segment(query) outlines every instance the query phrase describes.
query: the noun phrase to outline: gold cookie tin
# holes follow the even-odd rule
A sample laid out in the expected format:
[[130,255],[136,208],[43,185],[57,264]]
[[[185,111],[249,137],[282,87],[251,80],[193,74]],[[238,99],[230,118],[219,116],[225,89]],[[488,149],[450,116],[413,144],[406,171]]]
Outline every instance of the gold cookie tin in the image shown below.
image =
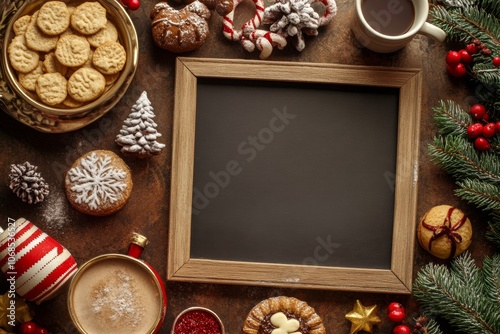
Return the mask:
[[[79,129],[97,120],[110,110],[123,96],[128,88],[135,74],[137,68],[139,51],[137,34],[134,26],[129,16],[121,4],[114,0],[96,0],[107,9],[108,17],[116,26],[119,33],[119,39],[127,53],[127,59],[124,68],[116,82],[98,99],[81,107],[64,109],[48,106],[40,102],[34,94],[23,89],[18,82],[15,71],[10,65],[7,52],[8,46],[14,36],[13,25],[16,20],[24,15],[31,14],[43,5],[47,1],[41,0],[4,0],[0,6],[2,14],[0,18],[0,43],[2,47],[2,52],[0,60],[0,108],[8,114],[22,123],[41,132],[56,133],[63,133]],[[85,1],[62,0],[69,5],[77,5]]]

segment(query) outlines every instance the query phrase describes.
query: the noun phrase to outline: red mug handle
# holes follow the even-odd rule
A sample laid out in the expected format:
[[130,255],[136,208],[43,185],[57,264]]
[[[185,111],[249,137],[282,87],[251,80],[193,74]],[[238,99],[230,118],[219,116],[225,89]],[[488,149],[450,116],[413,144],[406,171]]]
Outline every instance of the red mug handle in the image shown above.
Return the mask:
[[[131,241],[129,247],[127,255],[137,259],[139,258],[148,242],[146,237],[137,233],[134,233]],[[161,277],[159,274],[150,264],[145,261],[143,261],[152,271],[156,277],[161,287],[163,298],[162,313],[162,317],[155,330],[154,333],[157,333],[160,329],[163,323],[166,314],[167,302],[167,296],[165,286]]]

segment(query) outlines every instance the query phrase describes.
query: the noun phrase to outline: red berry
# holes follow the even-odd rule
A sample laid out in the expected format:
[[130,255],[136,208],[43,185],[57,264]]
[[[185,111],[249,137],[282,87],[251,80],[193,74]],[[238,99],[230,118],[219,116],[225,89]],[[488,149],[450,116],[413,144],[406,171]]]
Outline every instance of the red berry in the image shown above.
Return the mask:
[[483,125],[480,123],[474,123],[467,128],[467,134],[469,138],[474,139],[472,138],[476,138],[481,135],[482,135],[483,131]]
[[396,322],[397,323],[401,322],[405,319],[406,315],[404,309],[396,309],[388,313],[388,317],[392,322]]
[[496,130],[499,134],[500,132],[500,121],[499,121],[495,123]]
[[487,138],[489,138],[493,137],[496,133],[496,128],[495,123],[489,123],[484,126],[483,125],[482,135]]
[[461,56],[459,52],[455,51],[449,51],[446,56],[446,64],[453,67],[457,65],[461,62]]
[[448,73],[454,77],[458,78],[463,77],[466,73],[466,69],[464,65],[465,64],[460,63],[459,64],[453,67],[454,66],[447,65],[447,69]]
[[20,330],[20,334],[35,334],[38,326],[33,322],[29,321],[22,324],[21,323]]
[[411,330],[409,326],[405,325],[397,325],[393,330],[393,334],[410,334],[411,332]]
[[389,304],[387,308],[388,313],[392,312],[393,310],[400,309],[404,309],[403,305],[397,302],[393,302]]
[[484,118],[483,117],[486,113],[486,108],[481,104],[475,104],[470,107],[470,114],[474,117],[480,119]]
[[461,57],[461,62],[465,64],[469,65],[473,63],[474,59],[467,51],[468,50],[462,49],[464,50],[460,50],[459,53]]
[[476,45],[477,44],[471,43],[466,46],[466,51],[470,54],[468,55],[472,55],[478,53],[479,50],[478,49]]
[[500,67],[500,56],[497,56],[493,58],[492,62],[495,67]]
[[122,1],[125,6],[131,10],[137,10],[140,6],[140,0],[122,0]]
[[475,139],[474,144],[475,149],[479,150],[480,151],[485,151],[490,149],[491,147],[488,141],[483,137],[479,137]]

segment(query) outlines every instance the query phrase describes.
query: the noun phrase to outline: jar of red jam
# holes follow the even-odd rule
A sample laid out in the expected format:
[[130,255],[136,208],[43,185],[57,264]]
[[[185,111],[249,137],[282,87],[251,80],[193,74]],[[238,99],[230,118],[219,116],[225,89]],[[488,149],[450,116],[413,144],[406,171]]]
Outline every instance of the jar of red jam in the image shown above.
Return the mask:
[[179,314],[174,321],[171,332],[171,334],[225,334],[225,330],[222,322],[215,312],[203,307],[190,307]]

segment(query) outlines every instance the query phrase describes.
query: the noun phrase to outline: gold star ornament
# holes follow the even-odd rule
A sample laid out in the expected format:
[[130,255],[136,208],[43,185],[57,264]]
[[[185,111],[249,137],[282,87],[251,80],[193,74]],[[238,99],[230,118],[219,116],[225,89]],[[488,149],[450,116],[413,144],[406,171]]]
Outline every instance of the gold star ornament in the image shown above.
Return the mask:
[[372,333],[373,325],[381,322],[380,318],[375,314],[377,305],[369,306],[367,307],[363,306],[359,300],[356,300],[353,310],[345,315],[346,319],[347,319],[352,323],[351,327],[350,334],[354,334],[360,332],[358,331],[363,331],[367,332]]

